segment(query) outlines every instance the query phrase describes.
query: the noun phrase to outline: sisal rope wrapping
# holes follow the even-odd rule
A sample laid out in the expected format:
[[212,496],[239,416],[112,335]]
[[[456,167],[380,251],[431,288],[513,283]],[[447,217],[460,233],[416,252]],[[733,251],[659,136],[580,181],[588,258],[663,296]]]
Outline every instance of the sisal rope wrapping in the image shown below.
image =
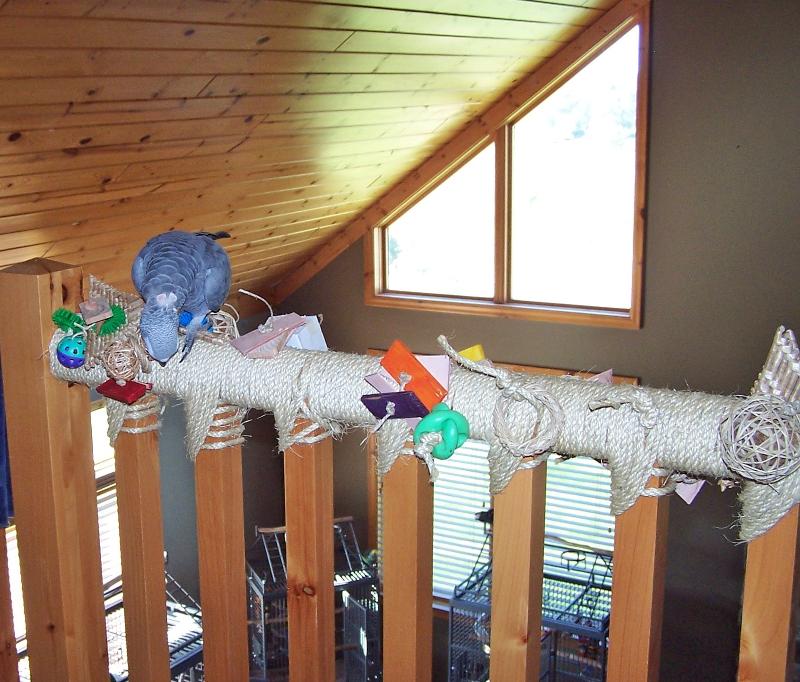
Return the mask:
[[[741,399],[695,393],[622,386],[608,386],[571,377],[537,377],[538,388],[549,393],[564,411],[564,425],[550,450],[568,456],[579,454],[608,461],[615,481],[646,480],[657,458],[663,468],[711,478],[724,478],[729,474],[717,450],[717,424]],[[182,364],[174,357],[164,368],[154,364],[150,373],[140,373],[138,380],[152,383],[154,393],[177,397],[187,403],[187,421],[201,423],[204,436],[218,402],[274,412],[282,448],[290,442],[292,425],[304,411],[316,423],[335,423],[368,429],[377,422],[359,400],[364,390],[363,377],[378,370],[380,358],[329,351],[325,352],[285,349],[273,360],[250,360],[230,346],[199,343]],[[470,424],[472,437],[490,442],[496,441],[494,414],[484,406],[495,404],[498,394],[495,378],[455,367],[451,375],[450,392],[454,409],[464,414]],[[526,401],[506,400],[504,420],[512,433],[504,437],[524,442],[531,430],[530,420],[539,418],[538,410]],[[53,354],[52,371],[58,378],[97,386],[107,378],[102,368],[70,370],[58,364]],[[631,406],[640,393],[659,408],[658,424],[650,429],[641,423],[640,412]],[[392,425],[393,437],[378,439],[404,443],[410,432],[401,420],[391,420],[381,429],[380,436]],[[493,490],[502,489],[503,470],[496,469]],[[549,415],[543,410],[540,430],[547,431]],[[635,469],[636,475],[616,470],[620,467]],[[198,439],[189,438],[190,448],[199,447]],[[57,343],[61,333],[55,333],[52,343]]]
[[[110,443],[114,445],[118,436],[121,432],[136,434],[159,430],[161,426],[160,416],[163,411],[163,403],[160,397],[149,392],[133,404],[129,405],[113,400],[107,401],[106,406],[108,426],[108,435]],[[135,426],[134,423],[153,415],[160,417],[150,424],[143,426]]]
[[[149,392],[133,404],[125,406],[124,417],[124,421],[120,430],[122,432],[136,434],[159,430],[161,427],[161,422],[160,417],[163,412],[164,406],[163,402],[160,397]],[[134,426],[135,422],[146,419],[151,416],[158,417],[150,424],[143,426]]]
[[212,415],[212,420],[207,430],[207,439],[200,445],[200,450],[212,450],[223,449],[241,444],[245,441],[243,436],[244,428],[243,420],[247,410],[236,406],[222,404],[217,406]]
[[[469,420],[472,437],[490,443],[489,460],[492,492],[502,490],[528,454],[536,457],[550,451],[566,456],[585,455],[606,463],[612,475],[612,513],[622,513],[641,495],[656,463],[664,469],[690,478],[731,479],[731,473],[723,461],[719,425],[744,399],[674,390],[600,384],[572,377],[531,377],[514,373],[492,376],[456,366],[451,374],[449,402]],[[320,432],[337,435],[347,428],[373,428],[377,421],[359,400],[369,390],[362,378],[378,370],[379,358],[344,353],[284,349],[274,360],[249,360],[228,344],[198,342],[182,364],[176,356],[163,368],[153,363],[150,372],[140,371],[137,380],[152,383],[154,392],[184,400],[187,416],[187,451],[192,459],[201,446],[220,403],[246,408],[253,407],[274,413],[282,450],[293,442],[292,429],[297,418],[306,417],[317,427],[299,437],[316,438]],[[770,527],[799,494],[800,482],[796,472],[772,487],[744,482],[742,535]],[[378,433],[379,474],[386,474],[411,433],[402,420],[389,420]],[[72,369],[60,366],[51,351],[51,370],[60,379],[97,386],[107,378],[102,367]],[[752,492],[754,484],[780,499],[764,499],[764,490]],[[50,344],[56,345],[64,333],[56,332]],[[425,446],[415,454],[425,457]]]

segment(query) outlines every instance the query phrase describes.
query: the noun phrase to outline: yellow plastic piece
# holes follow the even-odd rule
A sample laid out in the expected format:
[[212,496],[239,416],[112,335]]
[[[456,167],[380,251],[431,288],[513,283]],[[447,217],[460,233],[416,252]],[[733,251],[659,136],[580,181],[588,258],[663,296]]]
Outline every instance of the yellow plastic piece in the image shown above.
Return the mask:
[[486,359],[486,358],[482,344],[479,343],[459,351],[459,354],[468,359],[474,362],[478,362]]

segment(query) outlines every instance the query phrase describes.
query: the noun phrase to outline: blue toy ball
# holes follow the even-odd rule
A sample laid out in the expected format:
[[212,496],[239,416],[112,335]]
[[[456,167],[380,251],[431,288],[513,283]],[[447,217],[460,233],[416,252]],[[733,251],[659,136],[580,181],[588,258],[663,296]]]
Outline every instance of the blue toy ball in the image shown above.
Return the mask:
[[57,360],[64,366],[70,368],[76,368],[82,366],[85,362],[85,350],[86,344],[85,337],[81,336],[66,336],[61,340],[57,346]]

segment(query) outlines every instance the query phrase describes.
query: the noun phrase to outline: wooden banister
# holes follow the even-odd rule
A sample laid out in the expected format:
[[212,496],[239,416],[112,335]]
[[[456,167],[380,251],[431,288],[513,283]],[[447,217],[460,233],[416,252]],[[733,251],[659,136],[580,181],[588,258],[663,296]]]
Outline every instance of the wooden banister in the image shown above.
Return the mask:
[[0,316],[9,323],[0,325],[0,336],[10,455],[31,675],[33,681],[108,682],[108,669],[88,391],[82,386],[71,386],[54,378],[49,371],[47,350],[53,327],[50,317],[55,308],[65,306],[74,309],[82,298],[80,269],[43,259],[17,264],[0,272]]
[[615,527],[614,558],[607,680],[611,682],[657,682],[659,674],[669,500],[663,497],[640,497],[633,506],[617,518]]
[[535,468],[517,472],[505,490],[494,497],[494,511],[492,564],[490,679],[520,682],[539,679],[542,595],[546,473],[546,463]]
[[[317,681],[322,682],[335,682],[334,626],[333,511],[333,452],[331,438],[310,444],[296,444],[287,449],[284,457],[287,572],[287,596],[289,639],[289,670],[291,682]],[[308,422],[298,422],[297,428],[303,428]]]
[[[198,554],[203,627],[203,653],[205,677],[211,682],[247,682],[249,675],[247,639],[247,622],[242,473],[242,456],[240,444],[220,449],[201,450],[196,459],[195,472]],[[215,442],[214,438],[208,437],[206,442]]]
[[776,525],[763,535],[748,544],[744,587],[738,677],[738,682],[782,682],[792,678],[789,667],[795,665],[795,612],[798,601],[798,530],[800,518],[800,508],[796,504]]
[[400,456],[383,480],[383,644],[383,679],[387,682],[430,682],[432,673],[432,574],[433,490],[426,465],[415,457]]
[[[131,680],[141,679],[156,682],[168,682],[170,678],[165,596],[164,549],[159,467],[159,440],[156,430],[140,433],[120,433],[115,443],[115,460],[126,635],[128,669]],[[140,428],[150,426],[158,419],[154,414],[142,420],[126,421],[124,426]]]

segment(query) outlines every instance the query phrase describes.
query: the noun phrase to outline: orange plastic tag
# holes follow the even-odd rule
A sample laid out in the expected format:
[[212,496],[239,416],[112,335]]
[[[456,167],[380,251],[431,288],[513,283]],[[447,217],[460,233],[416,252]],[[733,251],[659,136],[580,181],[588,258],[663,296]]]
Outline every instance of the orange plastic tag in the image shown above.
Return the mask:
[[436,404],[442,401],[448,392],[419,361],[402,341],[395,339],[380,363],[399,384],[406,390],[412,390],[429,411]]

